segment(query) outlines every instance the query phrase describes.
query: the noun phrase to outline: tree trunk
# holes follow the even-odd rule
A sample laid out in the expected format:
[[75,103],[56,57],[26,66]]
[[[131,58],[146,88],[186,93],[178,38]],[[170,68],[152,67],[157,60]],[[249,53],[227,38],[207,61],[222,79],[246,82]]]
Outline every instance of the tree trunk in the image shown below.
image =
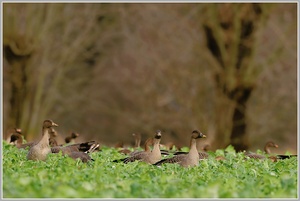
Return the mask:
[[239,97],[235,99],[235,105],[233,114],[232,119],[233,124],[230,139],[230,144],[234,146],[236,150],[236,151],[240,151],[247,150],[249,146],[249,145],[246,133],[247,122],[246,119],[246,105],[252,91],[252,88],[242,88],[238,90],[240,95]]
[[[215,148],[223,148],[229,144],[233,145],[237,151],[248,149],[248,143],[246,130],[247,126],[246,115],[246,106],[256,82],[257,74],[253,68],[253,60],[252,56],[255,48],[254,37],[257,30],[257,25],[261,20],[260,16],[262,12],[261,4],[218,4],[207,8],[211,22],[204,22],[204,32],[207,39],[207,47],[219,69],[215,74],[215,81],[218,93],[216,121],[217,131],[214,143],[218,146]],[[229,110],[225,113],[220,111],[222,106]]]
[[27,92],[26,84],[27,80],[26,69],[27,64],[31,56],[31,52],[23,51],[19,49],[15,49],[21,45],[17,44],[12,41],[5,41],[4,48],[3,46],[4,52],[4,56],[7,61],[10,65],[6,67],[11,69],[9,69],[11,79],[10,94],[11,94],[9,103],[10,113],[7,120],[7,124],[10,127],[21,127],[22,112],[23,102],[26,96]]

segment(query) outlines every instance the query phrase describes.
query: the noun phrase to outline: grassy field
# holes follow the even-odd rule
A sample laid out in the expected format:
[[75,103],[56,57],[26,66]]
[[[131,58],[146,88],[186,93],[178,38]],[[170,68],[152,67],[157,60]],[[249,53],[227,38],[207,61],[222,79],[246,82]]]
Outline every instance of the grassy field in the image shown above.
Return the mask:
[[50,154],[46,162],[36,161],[28,161],[26,158],[27,150],[20,150],[3,142],[3,198],[298,198],[298,185],[297,158],[293,158],[279,161],[274,163],[269,160],[258,161],[253,159],[245,160],[241,153],[237,153],[230,147],[227,148],[228,153],[225,161],[215,161],[215,155],[224,155],[224,150],[217,150],[216,153],[210,153],[210,158],[199,162],[199,166],[191,168],[183,168],[176,164],[168,164],[158,167],[140,162],[134,162],[129,164],[117,163],[111,162],[116,159],[125,157],[115,149],[107,147],[102,147],[102,152],[92,152],[91,157],[95,160],[88,163],[83,163],[61,155]]

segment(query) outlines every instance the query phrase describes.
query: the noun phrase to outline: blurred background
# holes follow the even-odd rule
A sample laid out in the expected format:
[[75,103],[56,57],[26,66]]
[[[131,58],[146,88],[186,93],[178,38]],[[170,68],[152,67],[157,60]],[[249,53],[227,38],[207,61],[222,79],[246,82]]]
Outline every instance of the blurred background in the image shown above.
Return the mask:
[[10,129],[16,127],[21,128],[26,140],[31,141],[41,136],[42,122],[46,119],[51,119],[58,124],[59,142],[63,143],[65,137],[73,131],[80,133],[78,141],[97,140],[103,145],[113,146],[118,142],[133,146],[134,140],[131,133],[142,133],[142,143],[158,129],[163,130],[162,143],[173,142],[179,146],[188,146],[191,130],[198,129],[207,136],[199,146],[209,143],[212,150],[223,148],[231,144],[238,150],[251,150],[262,149],[267,140],[272,140],[279,145],[276,153],[297,152],[297,3],[121,3],[3,3],[3,137],[7,138]]

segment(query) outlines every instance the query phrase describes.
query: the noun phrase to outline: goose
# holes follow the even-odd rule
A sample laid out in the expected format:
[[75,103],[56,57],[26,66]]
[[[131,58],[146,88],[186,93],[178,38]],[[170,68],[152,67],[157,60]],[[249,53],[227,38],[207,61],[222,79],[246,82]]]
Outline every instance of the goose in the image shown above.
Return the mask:
[[193,130],[192,133],[190,141],[190,150],[188,154],[182,154],[176,155],[170,158],[163,159],[155,163],[154,165],[159,166],[165,163],[177,163],[183,167],[190,167],[197,166],[199,162],[199,156],[196,145],[196,139],[201,138],[206,138],[206,135],[202,134],[201,132],[197,130]]
[[13,133],[11,133],[10,139],[9,143],[16,146],[18,149],[23,143],[23,134],[22,136],[21,132],[17,132],[17,130]]
[[15,144],[11,142],[11,136],[15,134],[22,134],[22,130],[19,128],[15,128],[17,127],[8,129],[6,136],[7,136],[6,141],[7,142],[11,144],[15,145]]
[[[38,142],[30,142],[23,144],[23,135],[19,133],[13,133],[10,138],[10,143],[14,145],[18,148],[20,149],[21,148],[26,149],[27,147],[31,147],[33,145],[37,143]],[[57,137],[57,132],[51,126],[50,130],[50,134],[49,143],[50,147],[56,146],[58,145],[56,140],[55,139],[56,135]]]
[[131,150],[127,149],[124,148],[118,151],[120,153],[127,154],[134,153],[138,149],[140,148],[141,136],[141,134],[139,133],[133,133],[132,136],[133,136],[135,140],[135,144],[134,147],[135,151],[133,152]]
[[65,146],[60,145],[53,147],[51,147],[51,152],[54,153],[60,153],[58,152],[62,151],[64,155],[65,154],[75,151],[84,152],[90,152],[91,150],[95,151],[99,146],[99,145],[100,144],[95,141],[89,141],[87,142],[72,144]]
[[75,143],[75,139],[79,136],[79,134],[74,132],[71,132],[71,135],[65,138],[65,142],[68,143]]
[[79,159],[83,162],[85,163],[89,161],[93,161],[95,160],[91,158],[88,153],[91,153],[96,150],[99,146],[99,144],[95,144],[91,145],[90,149],[84,152],[78,151],[74,151],[67,153],[66,154],[70,157],[75,160]]
[[10,140],[10,144],[12,144],[16,146],[17,148],[22,149],[20,148],[26,149],[27,147],[31,147],[32,145],[36,143],[37,142],[30,142],[23,144],[23,135],[18,133],[15,133],[11,135]]
[[62,155],[66,155],[74,159],[74,160],[79,159],[83,162],[87,162],[93,160],[88,154],[93,152],[97,149],[98,149],[100,145],[94,141],[90,141],[88,142],[73,144],[65,146],[59,146],[51,147],[51,152],[55,154],[62,152]]
[[50,134],[49,143],[50,147],[54,147],[59,145],[58,144],[56,140],[55,139],[56,135],[57,137],[57,132],[54,128],[50,128]]
[[[114,160],[113,162],[123,161],[125,163],[133,162],[137,160],[138,161],[142,161],[151,164],[153,164],[161,160],[161,153],[159,147],[159,145],[161,138],[162,135],[160,130],[157,130],[155,135],[154,138],[149,138],[145,143],[145,150],[143,151],[139,151],[131,154],[131,156],[125,158],[120,160]],[[150,145],[153,144],[153,148],[152,152],[150,149]]]
[[[297,157],[297,155],[278,155],[266,156],[254,153],[246,152],[245,154],[246,158],[249,157],[249,158],[260,159],[266,159],[266,158],[270,159],[274,162],[276,162],[278,158],[279,159],[287,159],[293,157]],[[278,148],[278,145],[276,144],[272,141],[269,141],[265,144],[264,149],[265,154],[270,155],[271,153],[270,147],[271,148]]]
[[[245,155],[246,158],[260,159],[264,159],[269,158],[275,162],[276,161],[276,157],[272,156],[270,156],[268,157],[260,154],[248,152],[246,152]],[[271,154],[271,152],[270,148],[278,148],[278,145],[276,144],[272,141],[269,141],[265,144],[264,149],[265,154]]]
[[[202,149],[204,151],[200,151],[198,152],[199,158],[199,160],[207,159],[209,156],[208,152],[207,154],[208,149],[210,146],[211,145],[207,144],[203,146]],[[188,154],[189,152],[178,151],[173,154],[173,155]]]
[[27,155],[27,159],[30,160],[38,160],[45,161],[47,158],[47,156],[51,151],[49,144],[49,141],[51,129],[50,128],[54,126],[55,127],[59,126],[51,120],[46,120],[43,122],[42,133],[43,135],[40,141],[30,147],[29,151]]

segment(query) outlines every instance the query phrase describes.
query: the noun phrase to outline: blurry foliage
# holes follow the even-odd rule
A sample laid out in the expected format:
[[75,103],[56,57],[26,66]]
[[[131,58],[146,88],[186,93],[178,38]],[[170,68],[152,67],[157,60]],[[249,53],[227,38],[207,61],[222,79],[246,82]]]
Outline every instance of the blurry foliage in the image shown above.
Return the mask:
[[[212,142],[216,134],[216,120],[218,115],[223,112],[227,113],[230,120],[232,103],[218,95],[213,76],[218,70],[205,45],[206,41],[201,22],[213,20],[207,14],[213,5],[201,3],[197,4],[105,4],[67,3],[31,4],[4,3],[3,7],[4,89],[4,129],[4,133],[11,127],[21,127],[28,140],[33,139],[40,135],[42,121],[46,118],[52,119],[60,125],[57,129],[61,136],[67,135],[70,130],[78,131],[82,140],[96,139],[107,145],[122,140],[126,143],[134,143],[130,133],[141,132],[143,141],[157,129],[165,131],[161,143],[171,140],[178,144],[187,145],[191,130],[199,129],[208,136],[207,142]],[[248,103],[247,120],[249,140],[256,148],[261,148],[267,139],[278,140],[282,145],[294,150],[297,146],[296,110],[297,106],[297,42],[297,4],[283,3],[265,6],[268,12],[268,18],[256,33],[256,49],[251,66],[257,70],[255,88]],[[16,100],[17,109],[12,107],[13,84],[19,94]],[[217,102],[224,100],[222,110],[216,110]],[[15,46],[14,55],[19,55],[12,58],[7,55]]]

